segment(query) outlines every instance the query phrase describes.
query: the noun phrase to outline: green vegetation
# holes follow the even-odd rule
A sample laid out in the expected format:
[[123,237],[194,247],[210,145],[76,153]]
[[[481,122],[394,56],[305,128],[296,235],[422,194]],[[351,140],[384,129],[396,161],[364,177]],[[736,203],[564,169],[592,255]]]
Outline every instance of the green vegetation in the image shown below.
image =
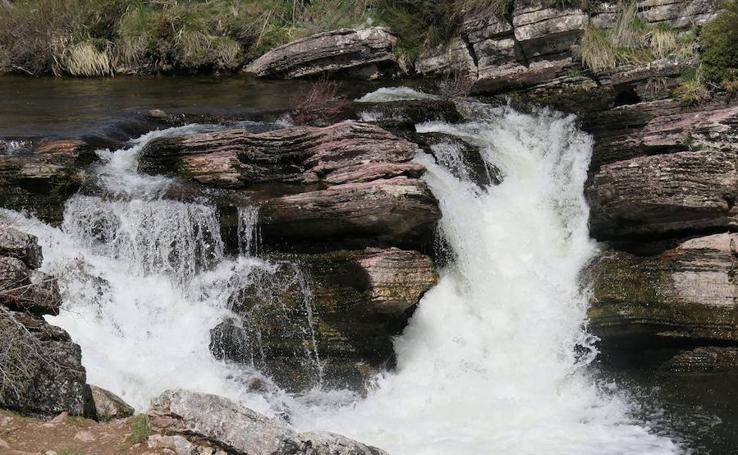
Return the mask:
[[581,55],[583,63],[595,72],[610,70],[621,64],[641,64],[660,59],[685,60],[694,57],[694,36],[688,33],[681,34],[667,25],[661,24],[655,26],[642,22],[637,14],[638,8],[636,1],[626,4],[610,30],[605,30],[590,24],[585,30],[581,42]]
[[738,78],[738,0],[730,0],[723,4],[724,11],[715,19],[703,27],[699,39],[702,51],[702,64],[705,80],[714,85],[722,85],[725,90],[735,90]]
[[709,92],[704,83],[703,67],[702,65],[695,70],[689,70],[682,75],[682,79],[679,86],[674,91],[674,95],[682,102],[688,104],[696,104],[709,98]]
[[115,73],[198,72],[226,72],[235,70],[268,50],[303,36],[344,27],[379,25],[390,27],[398,36],[398,55],[409,60],[415,59],[423,49],[445,43],[457,32],[463,12],[492,9],[502,14],[510,11],[512,0],[164,0],[17,0],[12,2],[0,2],[0,73],[10,71],[27,73],[84,76],[106,76]]
[[68,449],[63,449],[65,450],[60,450],[58,453],[58,455],[85,455],[81,452],[76,450]]
[[131,444],[136,444],[146,442],[151,432],[150,429],[148,418],[145,414],[139,414],[132,418],[131,434],[129,437],[128,442]]

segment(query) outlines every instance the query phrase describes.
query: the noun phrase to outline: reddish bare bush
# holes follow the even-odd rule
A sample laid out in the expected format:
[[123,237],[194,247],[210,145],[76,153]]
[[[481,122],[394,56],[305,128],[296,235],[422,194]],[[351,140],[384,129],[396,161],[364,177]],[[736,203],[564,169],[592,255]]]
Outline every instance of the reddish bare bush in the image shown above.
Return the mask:
[[439,89],[442,96],[446,98],[456,98],[468,96],[472,89],[475,82],[471,75],[463,72],[454,72],[453,74],[449,74],[444,80],[439,83]]
[[343,97],[338,95],[338,85],[332,81],[323,80],[311,84],[306,90],[299,95],[293,98],[291,103],[294,107],[290,114],[295,125],[324,125],[333,123],[339,119],[348,106],[349,102]]

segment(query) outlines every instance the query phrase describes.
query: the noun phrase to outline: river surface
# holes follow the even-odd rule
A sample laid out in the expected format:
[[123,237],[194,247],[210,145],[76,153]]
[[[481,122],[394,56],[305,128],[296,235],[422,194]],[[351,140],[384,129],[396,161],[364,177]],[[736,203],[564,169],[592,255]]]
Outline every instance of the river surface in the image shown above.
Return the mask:
[[[464,106],[468,116],[461,124],[428,123],[416,126],[420,133],[445,132],[481,147],[486,161],[504,172],[503,184],[483,190],[446,167],[457,161],[453,150],[438,150],[439,164],[422,153],[416,159],[429,169],[425,179],[439,201],[443,215],[440,231],[457,259],[442,270],[439,284],[427,294],[397,344],[398,370],[377,377],[377,388],[364,398],[345,391],[317,389],[300,396],[273,388],[254,393],[240,378],[261,373],[216,361],[208,350],[209,330],[229,312],[225,304],[231,292],[249,284],[256,271],[269,271],[271,266],[251,249],[254,208],[242,207],[242,249],[238,256],[225,255],[213,206],[161,199],[170,179],[136,174],[138,152],[151,138],[210,130],[213,126],[193,125],[145,134],[116,151],[103,153],[99,174],[103,196],[74,196],[66,206],[64,224],[60,229],[10,213],[27,230],[38,236],[44,249],[44,270],[60,276],[64,297],[63,313],[49,320],[65,328],[80,345],[90,381],[118,393],[140,410],[165,388],[184,387],[228,396],[270,415],[288,414],[298,429],[336,431],[399,454],[732,454],[738,446],[737,376],[728,374],[679,374],[599,367],[595,340],[585,331],[586,297],[578,281],[579,272],[599,246],[588,237],[588,211],[582,192],[591,151],[591,138],[577,129],[576,118],[545,111],[528,114],[471,103]],[[147,109],[195,113],[250,113],[286,108],[305,84],[293,82],[260,82],[249,79],[175,78],[77,80],[13,78],[0,78],[0,138],[92,135]],[[346,84],[342,89],[352,100],[378,88],[378,84]],[[375,101],[412,92],[386,89],[371,96]],[[161,245],[177,245],[174,253]]]

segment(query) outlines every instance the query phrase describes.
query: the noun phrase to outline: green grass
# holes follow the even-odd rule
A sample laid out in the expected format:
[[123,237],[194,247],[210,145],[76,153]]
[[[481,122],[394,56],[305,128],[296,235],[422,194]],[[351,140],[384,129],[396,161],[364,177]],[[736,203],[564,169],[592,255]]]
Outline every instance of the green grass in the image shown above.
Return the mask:
[[149,424],[148,417],[144,414],[139,414],[132,418],[131,434],[128,439],[129,444],[137,444],[146,442],[151,432]]
[[83,452],[71,449],[65,449],[57,452],[58,455],[85,455]]
[[681,60],[691,59],[694,55],[694,45],[695,37],[693,33],[679,33],[669,26],[664,24],[652,25],[643,22],[637,15],[638,10],[636,2],[625,3],[622,9],[611,29],[607,30],[590,25],[585,29],[581,41],[581,56],[583,64],[596,72],[611,70],[620,65],[629,64],[643,64],[662,59]]
[[674,95],[683,103],[688,104],[696,104],[709,98],[710,94],[707,88],[704,84],[704,79],[702,65],[698,69],[685,72],[682,76],[680,84],[674,91]]

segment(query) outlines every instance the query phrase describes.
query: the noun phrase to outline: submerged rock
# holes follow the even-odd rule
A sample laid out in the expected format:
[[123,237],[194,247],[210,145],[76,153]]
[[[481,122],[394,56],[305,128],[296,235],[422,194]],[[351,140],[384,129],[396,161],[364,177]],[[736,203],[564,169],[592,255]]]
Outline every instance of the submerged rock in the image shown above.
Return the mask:
[[738,310],[735,303],[738,298],[738,285],[734,273],[738,266],[737,233],[722,233],[686,240],[672,248],[655,255],[639,256],[622,251],[605,251],[591,267],[594,287],[594,300],[588,312],[592,331],[606,343],[642,349],[650,344],[687,343],[707,344],[734,343],[738,341]]
[[224,450],[228,453],[237,455],[384,455],[384,451],[349,439],[342,436],[323,432],[298,433],[280,421],[268,418],[252,410],[220,396],[177,390],[164,392],[161,396],[154,400],[148,414],[152,430],[171,436],[183,436],[195,446]]
[[289,79],[314,76],[331,75],[364,79],[374,79],[382,76],[393,75],[397,70],[397,62],[393,51],[397,38],[385,28],[375,27],[364,29],[342,29],[313,35],[278,47],[268,52],[247,66],[243,71],[262,77]]
[[86,388],[86,374],[81,362],[81,352],[79,346],[73,343],[65,331],[49,324],[42,317],[46,314],[58,314],[61,298],[55,280],[33,269],[40,265],[41,252],[35,237],[24,234],[6,226],[0,226],[0,254],[11,254],[0,258],[0,372],[3,378],[0,382],[0,407],[17,410],[26,413],[53,415],[66,411],[74,415],[82,415],[85,410]]

